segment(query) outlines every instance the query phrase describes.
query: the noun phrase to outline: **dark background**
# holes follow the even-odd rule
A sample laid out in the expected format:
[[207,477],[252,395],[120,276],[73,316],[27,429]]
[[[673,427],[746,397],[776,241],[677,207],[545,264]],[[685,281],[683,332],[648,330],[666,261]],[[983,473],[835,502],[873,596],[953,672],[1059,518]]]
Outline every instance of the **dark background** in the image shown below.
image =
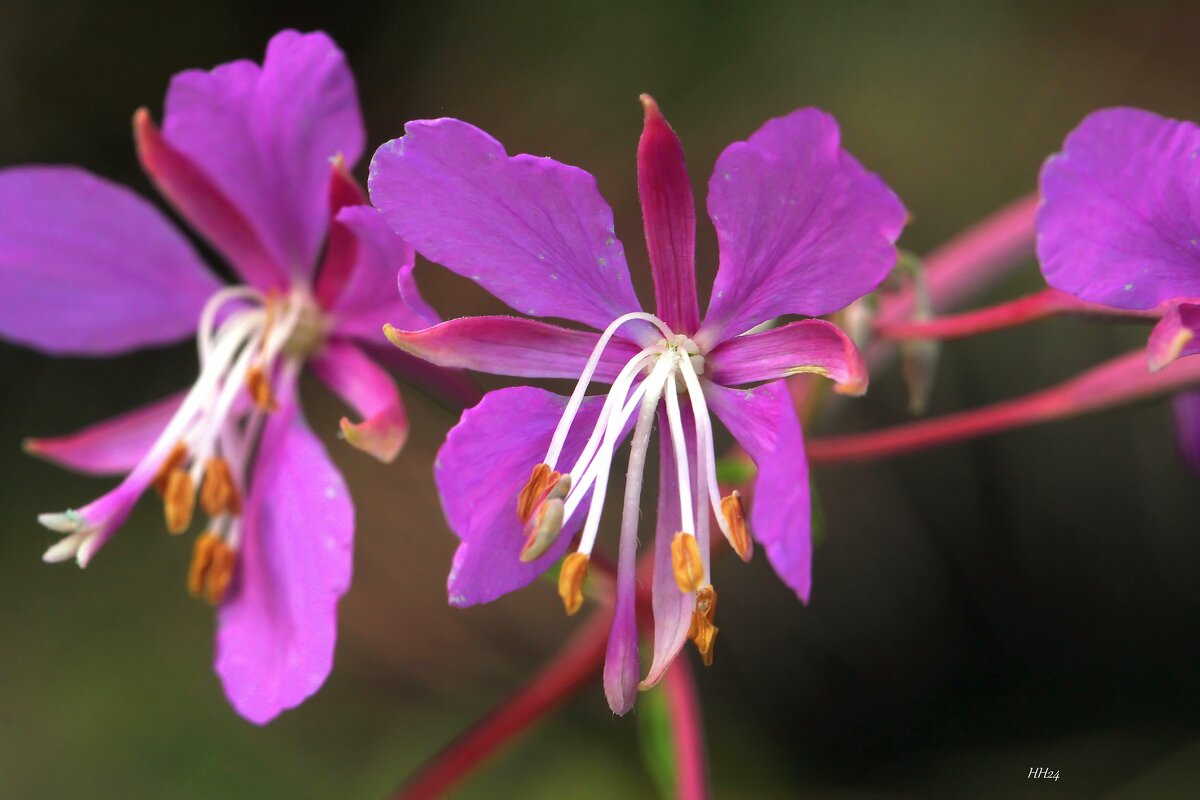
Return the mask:
[[[685,142],[699,199],[720,148],[794,107],[817,104],[839,117],[847,147],[895,188],[915,216],[901,244],[920,253],[1035,185],[1038,166],[1089,109],[1128,103],[1186,119],[1200,119],[1200,11],[1194,3],[825,2],[338,3],[315,10],[220,0],[189,4],[49,0],[0,4],[0,164],[77,163],[150,194],[131,151],[130,113],[144,104],[157,116],[172,72],[260,54],[277,28],[326,29],[346,50],[358,77],[371,146],[398,135],[405,119],[457,115],[486,128],[514,151],[549,155],[592,171],[613,207],[640,291],[648,289],[634,177],[640,91],[652,92]],[[802,609],[764,562],[719,564],[722,633],[715,666],[699,675],[718,797],[1189,797],[1200,791],[1200,599],[1197,483],[1175,461],[1166,406],[1156,403],[875,464],[818,471],[828,528],[816,560],[813,602]],[[192,381],[195,351],[188,346],[107,361],[59,360],[0,344],[0,797],[378,797],[531,673],[571,629],[550,586],[540,584],[487,607],[458,612],[445,606],[444,580],[454,542],[442,521],[428,466],[452,415],[408,391],[414,436],[399,462],[384,469],[334,439],[340,408],[318,388],[306,392],[308,416],[347,475],[359,509],[355,584],[343,603],[336,671],[317,697],[261,730],[231,712],[210,669],[212,614],[183,590],[191,543],[164,535],[157,508],[147,501],[87,571],[39,562],[52,538],[35,524],[36,513],[83,503],[110,484],[65,473],[21,454],[23,435],[65,433]],[[597,684],[468,783],[461,797],[647,797],[655,791],[640,762],[635,718],[612,718]],[[1059,321],[948,345],[932,412],[970,407],[1049,384],[1142,342],[1146,331]],[[825,430],[860,429],[904,420],[904,392],[894,369],[875,374],[870,397],[849,405]],[[445,316],[499,309],[475,287],[424,264],[418,281]],[[979,302],[1037,287],[1039,274],[1030,262]],[[702,287],[714,272],[714,237],[702,219],[699,248]],[[1060,770],[1059,782],[1028,781],[1029,768]],[[63,325],[88,310],[62,308]]]

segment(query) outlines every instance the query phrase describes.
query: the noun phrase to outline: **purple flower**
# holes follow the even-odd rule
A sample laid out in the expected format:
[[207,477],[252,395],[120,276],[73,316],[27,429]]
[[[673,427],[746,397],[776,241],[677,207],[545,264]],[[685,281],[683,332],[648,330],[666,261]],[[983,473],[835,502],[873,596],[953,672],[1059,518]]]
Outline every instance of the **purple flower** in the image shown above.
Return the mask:
[[[605,693],[616,714],[631,709],[639,684],[635,603],[635,561],[644,466],[653,424],[659,417],[661,466],[652,602],[655,621],[653,663],[642,687],[654,684],[689,637],[709,661],[714,636],[708,505],[735,552],[748,559],[752,548],[739,494],[721,498],[716,482],[712,414],[720,419],[759,466],[750,526],[778,574],[805,602],[809,596],[811,560],[808,475],[800,426],[783,378],[806,371],[827,375],[852,394],[865,391],[866,371],[856,347],[833,324],[812,318],[757,332],[749,331],[784,315],[828,315],[875,288],[892,266],[906,211],[888,187],[841,148],[835,120],[816,109],[804,109],[767,123],[747,141],[733,144],[719,158],[709,186],[709,211],[720,245],[720,263],[707,313],[701,321],[694,272],[695,211],[681,146],[651,98],[644,97],[645,125],[638,151],[638,182],[656,297],[656,313],[641,312],[611,214],[589,173],[549,159],[507,154],[500,143],[479,129],[454,119],[410,122],[405,136],[381,146],[371,163],[370,196],[392,228],[429,258],[475,281],[522,314],[574,320],[600,333],[507,316],[456,319],[415,333],[388,328],[389,339],[406,351],[437,364],[527,378],[567,378],[577,382],[569,399],[531,386],[496,390],[463,415],[440,452],[434,469],[447,519],[461,540],[448,581],[450,603],[460,607],[488,601],[527,584],[559,559],[582,526],[577,549],[563,561],[558,588],[569,614],[578,609],[616,449],[632,425],[633,433],[623,504],[615,611],[605,667]],[[610,385],[605,394],[584,396],[592,381]]]
[[[438,322],[412,286],[413,252],[380,218],[346,170],[361,156],[364,137],[354,82],[342,52],[322,33],[284,31],[270,40],[262,66],[245,60],[175,75],[168,90],[161,133],[143,108],[135,117],[135,136],[142,165],[164,196],[245,282],[224,287],[160,211],[130,191],[76,167],[19,167],[0,170],[0,334],[54,355],[108,356],[197,336],[200,373],[189,390],[63,438],[30,440],[28,450],[81,472],[126,475],[115,489],[79,509],[41,515],[42,525],[64,536],[45,553],[46,562],[74,558],[84,567],[124,521],[139,497],[152,486],[161,494],[172,534],[189,528],[197,497],[209,523],[197,543],[188,581],[192,592],[219,606],[215,666],[233,706],[252,722],[264,723],[314,693],[330,671],[336,632],[336,604],[350,583],[354,510],[343,479],[304,420],[297,398],[297,378],[305,363],[364,420],[340,422],[347,441],[386,462],[397,455],[408,431],[397,386],[368,352],[384,321],[399,318],[416,327]],[[392,281],[398,265],[405,299],[398,297]]]

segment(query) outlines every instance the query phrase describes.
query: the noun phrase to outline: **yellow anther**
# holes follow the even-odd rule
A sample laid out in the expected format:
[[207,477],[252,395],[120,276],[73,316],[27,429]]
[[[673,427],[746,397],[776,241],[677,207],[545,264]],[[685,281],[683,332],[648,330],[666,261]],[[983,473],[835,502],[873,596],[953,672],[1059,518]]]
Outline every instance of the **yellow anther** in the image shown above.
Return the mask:
[[671,543],[671,557],[674,577],[682,593],[690,593],[698,591],[704,583],[705,575],[700,550],[696,539],[692,534],[684,532],[677,532]]
[[527,537],[519,556],[521,562],[530,562],[538,558],[546,552],[557,538],[562,528],[564,513],[563,499],[551,498],[541,504],[526,527]]
[[265,412],[274,412],[278,407],[266,372],[262,366],[254,365],[247,371],[246,380],[247,388],[255,405]]
[[191,522],[195,505],[195,494],[194,483],[189,472],[180,468],[176,468],[168,474],[163,495],[165,524],[170,534],[179,534],[186,530]]
[[691,622],[687,636],[696,645],[705,666],[711,666],[713,659],[713,649],[716,637],[719,630],[713,623],[715,612],[717,595],[714,588],[710,585],[704,587],[697,592],[696,606],[692,616]]
[[236,552],[218,536],[211,532],[206,532],[196,540],[188,576],[188,588],[193,597],[203,597],[208,603],[215,605],[219,604],[227,591],[232,579],[237,560]]
[[200,503],[205,513],[213,517],[225,512],[237,516],[241,511],[241,498],[233,479],[232,472],[227,461],[222,456],[212,457],[207,463],[200,493]]
[[212,562],[214,548],[222,543],[220,538],[211,532],[206,532],[196,539],[187,579],[189,593],[196,598],[203,592],[206,575]]
[[565,610],[568,615],[573,615],[578,612],[584,602],[583,585],[588,573],[589,555],[579,552],[574,552],[567,556],[562,563],[559,578],[558,589],[564,605]]
[[161,497],[166,491],[169,476],[176,470],[182,467],[188,456],[187,446],[181,441],[176,443],[160,465],[153,480],[153,486]]
[[729,541],[734,550],[744,562],[749,562],[753,554],[753,543],[746,526],[743,501],[740,492],[736,490],[721,500],[721,511],[727,524]]
[[533,469],[529,480],[519,493],[517,500],[517,515],[522,522],[528,522],[537,506],[557,485],[561,477],[559,472],[551,470],[549,466],[543,463],[539,463]]

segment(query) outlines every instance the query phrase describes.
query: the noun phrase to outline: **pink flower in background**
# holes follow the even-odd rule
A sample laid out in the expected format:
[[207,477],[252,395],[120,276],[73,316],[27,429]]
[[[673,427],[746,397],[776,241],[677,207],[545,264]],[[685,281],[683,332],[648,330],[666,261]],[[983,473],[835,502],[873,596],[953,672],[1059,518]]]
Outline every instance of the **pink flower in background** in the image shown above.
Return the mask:
[[[867,378],[860,354],[839,328],[820,320],[802,320],[760,332],[748,332],[783,315],[828,315],[875,288],[892,266],[906,211],[890,189],[841,148],[835,120],[815,108],[773,120],[720,155],[710,182],[708,207],[720,245],[720,262],[707,313],[700,318],[694,267],[695,211],[680,143],[652,100],[645,98],[645,125],[638,153],[638,182],[656,297],[656,313],[641,311],[609,209],[590,174],[546,158],[507,154],[499,142],[467,123],[452,119],[410,122],[403,137],[381,146],[371,163],[370,196],[392,228],[430,259],[472,279],[524,315],[574,320],[595,330],[583,331],[518,317],[469,317],[413,332],[389,328],[389,339],[406,351],[440,365],[528,378],[567,378],[577,382],[570,398],[527,386],[494,391],[465,413],[439,453],[435,468],[445,514],[461,542],[447,583],[452,605],[487,602],[528,583],[560,559],[582,526],[576,549],[563,562],[558,588],[569,613],[578,610],[616,449],[633,425],[620,538],[616,603],[605,668],[605,692],[615,713],[629,711],[639,686],[635,565],[644,463],[656,414],[660,421],[661,471],[653,581],[654,659],[643,687],[655,684],[688,638],[711,660],[715,600],[709,560],[709,507],[734,550],[747,560],[752,550],[740,496],[720,497],[714,472],[713,415],[721,420],[759,466],[749,527],[780,577],[806,602],[811,584],[810,498],[802,432],[783,378],[804,371],[831,376],[847,393],[862,393]],[[610,385],[602,395],[584,396],[592,381]]]
[[[168,528],[175,534],[189,528],[197,499],[209,522],[198,539],[188,580],[191,591],[219,606],[215,666],[231,702],[245,718],[260,724],[303,701],[322,684],[331,667],[336,632],[336,604],[350,583],[354,509],[343,479],[308,426],[298,404],[297,378],[305,364],[363,418],[340,423],[346,440],[386,462],[397,456],[408,430],[397,386],[369,352],[385,320],[421,327],[438,321],[411,286],[412,250],[378,217],[345,169],[361,156],[364,137],[354,82],[342,53],[325,34],[284,31],[270,40],[262,66],[245,60],[175,75],[168,90],[161,134],[144,109],[135,116],[135,135],[142,164],[163,195],[244,281],[227,287],[207,269],[183,235],[154,206],[122,187],[75,167],[15,167],[0,171],[0,334],[54,355],[107,356],[196,336],[201,370],[190,390],[63,438],[30,440],[27,449],[70,468],[96,474],[126,474],[118,487],[80,509],[41,515],[43,525],[64,536],[45,553],[45,561],[76,560],[85,567],[151,486],[163,497]],[[430,367],[410,359],[423,379],[439,380]],[[397,268],[404,298],[395,292]]]

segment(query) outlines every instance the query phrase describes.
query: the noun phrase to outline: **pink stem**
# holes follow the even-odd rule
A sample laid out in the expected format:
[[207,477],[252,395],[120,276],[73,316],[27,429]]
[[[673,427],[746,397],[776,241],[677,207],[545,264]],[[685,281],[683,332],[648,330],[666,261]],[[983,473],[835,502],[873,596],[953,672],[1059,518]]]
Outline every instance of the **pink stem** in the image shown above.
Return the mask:
[[989,332],[1063,314],[1085,314],[1145,319],[1154,319],[1162,315],[1156,310],[1128,311],[1083,301],[1053,288],[1047,288],[1032,294],[985,308],[921,321],[900,321],[876,325],[876,334],[882,338],[893,340],[920,339],[953,339]]
[[532,679],[429,761],[393,795],[394,800],[422,800],[440,797],[502,747],[527,730],[542,717],[559,706],[583,686],[598,677],[604,658],[612,611],[595,614]]
[[706,749],[702,716],[691,668],[686,658],[680,657],[675,660],[664,677],[662,686],[666,699],[675,748],[676,794],[682,800],[706,800],[709,796]]
[[1148,371],[1146,351],[1140,349],[1098,366],[1056,386],[1015,399],[937,418],[856,434],[809,439],[806,450],[813,464],[850,462],[891,456],[1035,424],[1061,419],[1171,392],[1200,382],[1200,358],[1183,358],[1154,373]]

